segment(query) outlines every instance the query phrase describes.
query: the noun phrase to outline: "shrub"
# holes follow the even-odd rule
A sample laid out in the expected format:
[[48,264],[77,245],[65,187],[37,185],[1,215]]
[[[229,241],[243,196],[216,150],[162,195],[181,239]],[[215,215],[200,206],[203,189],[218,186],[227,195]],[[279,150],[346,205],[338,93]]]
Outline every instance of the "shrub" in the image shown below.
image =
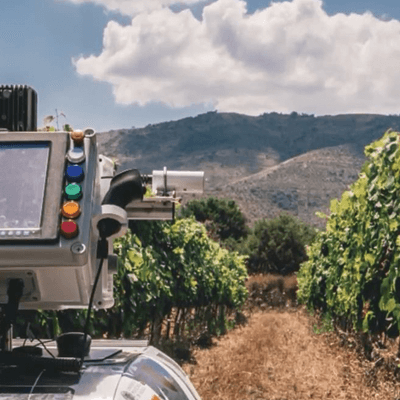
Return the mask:
[[245,219],[237,204],[233,200],[210,197],[206,199],[193,200],[187,203],[180,211],[180,216],[186,218],[194,216],[196,220],[205,224],[208,233],[211,238],[217,241],[221,241],[225,246],[231,248],[236,246],[233,241],[237,241],[247,236],[248,232]]
[[311,242],[316,234],[316,229],[307,225],[296,217],[285,212],[273,219],[265,219],[257,221],[253,230],[241,247],[240,252],[249,255],[247,266],[249,273],[267,273],[287,275],[299,270],[300,264],[307,260],[305,246]]

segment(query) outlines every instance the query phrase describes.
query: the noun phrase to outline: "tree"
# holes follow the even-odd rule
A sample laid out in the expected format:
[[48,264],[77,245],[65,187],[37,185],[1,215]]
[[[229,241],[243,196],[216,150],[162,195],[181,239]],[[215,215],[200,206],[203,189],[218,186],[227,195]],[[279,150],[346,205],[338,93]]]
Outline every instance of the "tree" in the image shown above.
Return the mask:
[[241,252],[250,255],[247,264],[249,273],[269,273],[287,275],[299,270],[300,264],[307,260],[305,246],[310,243],[316,234],[316,229],[307,225],[297,218],[287,213],[283,213],[274,219],[264,219],[256,222],[253,232],[248,237],[241,247]]
[[245,218],[235,201],[227,199],[221,199],[214,197],[209,197],[206,199],[192,200],[185,205],[180,211],[180,217],[187,218],[193,215],[197,221],[204,223],[210,236],[215,240],[224,243],[230,247],[234,246],[234,242],[246,237],[248,233]]

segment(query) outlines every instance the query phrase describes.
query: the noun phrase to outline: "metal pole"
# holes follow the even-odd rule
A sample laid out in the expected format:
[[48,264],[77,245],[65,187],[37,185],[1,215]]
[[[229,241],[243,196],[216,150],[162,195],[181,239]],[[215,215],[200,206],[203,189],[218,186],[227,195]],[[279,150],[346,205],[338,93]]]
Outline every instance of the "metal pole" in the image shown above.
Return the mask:
[[12,351],[12,346],[13,330],[13,326],[12,324],[6,333],[6,335],[4,343],[4,349],[1,350],[5,351]]
[[55,111],[56,111],[56,117],[57,131],[59,131],[58,115],[58,113],[57,108]]

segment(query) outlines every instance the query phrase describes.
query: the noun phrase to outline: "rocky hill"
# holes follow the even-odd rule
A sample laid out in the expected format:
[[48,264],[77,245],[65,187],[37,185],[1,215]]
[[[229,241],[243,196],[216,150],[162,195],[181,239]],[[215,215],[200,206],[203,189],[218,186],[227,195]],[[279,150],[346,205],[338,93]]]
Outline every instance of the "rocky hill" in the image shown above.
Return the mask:
[[330,199],[340,197],[341,193],[357,178],[365,159],[363,152],[364,146],[381,137],[388,128],[400,130],[400,117],[366,114],[354,114],[316,117],[309,115],[293,113],[289,115],[270,113],[254,117],[232,113],[209,112],[195,117],[152,125],[137,129],[122,129],[98,134],[100,153],[118,158],[121,171],[128,168],[137,168],[144,173],[167,166],[171,170],[204,170],[206,175],[206,194],[232,198],[237,201],[250,223],[260,218],[271,217],[284,210],[299,216],[303,220],[320,227],[324,227],[324,221],[314,216],[316,211],[328,211]]

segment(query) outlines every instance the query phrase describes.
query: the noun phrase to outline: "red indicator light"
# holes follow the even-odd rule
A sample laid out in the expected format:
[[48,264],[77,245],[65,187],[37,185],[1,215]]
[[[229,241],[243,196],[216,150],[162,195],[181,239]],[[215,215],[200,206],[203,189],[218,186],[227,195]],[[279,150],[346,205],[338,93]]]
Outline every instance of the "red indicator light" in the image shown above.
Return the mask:
[[60,232],[65,238],[69,239],[74,237],[78,235],[79,231],[78,226],[75,221],[69,220],[67,221],[62,222],[60,230]]

